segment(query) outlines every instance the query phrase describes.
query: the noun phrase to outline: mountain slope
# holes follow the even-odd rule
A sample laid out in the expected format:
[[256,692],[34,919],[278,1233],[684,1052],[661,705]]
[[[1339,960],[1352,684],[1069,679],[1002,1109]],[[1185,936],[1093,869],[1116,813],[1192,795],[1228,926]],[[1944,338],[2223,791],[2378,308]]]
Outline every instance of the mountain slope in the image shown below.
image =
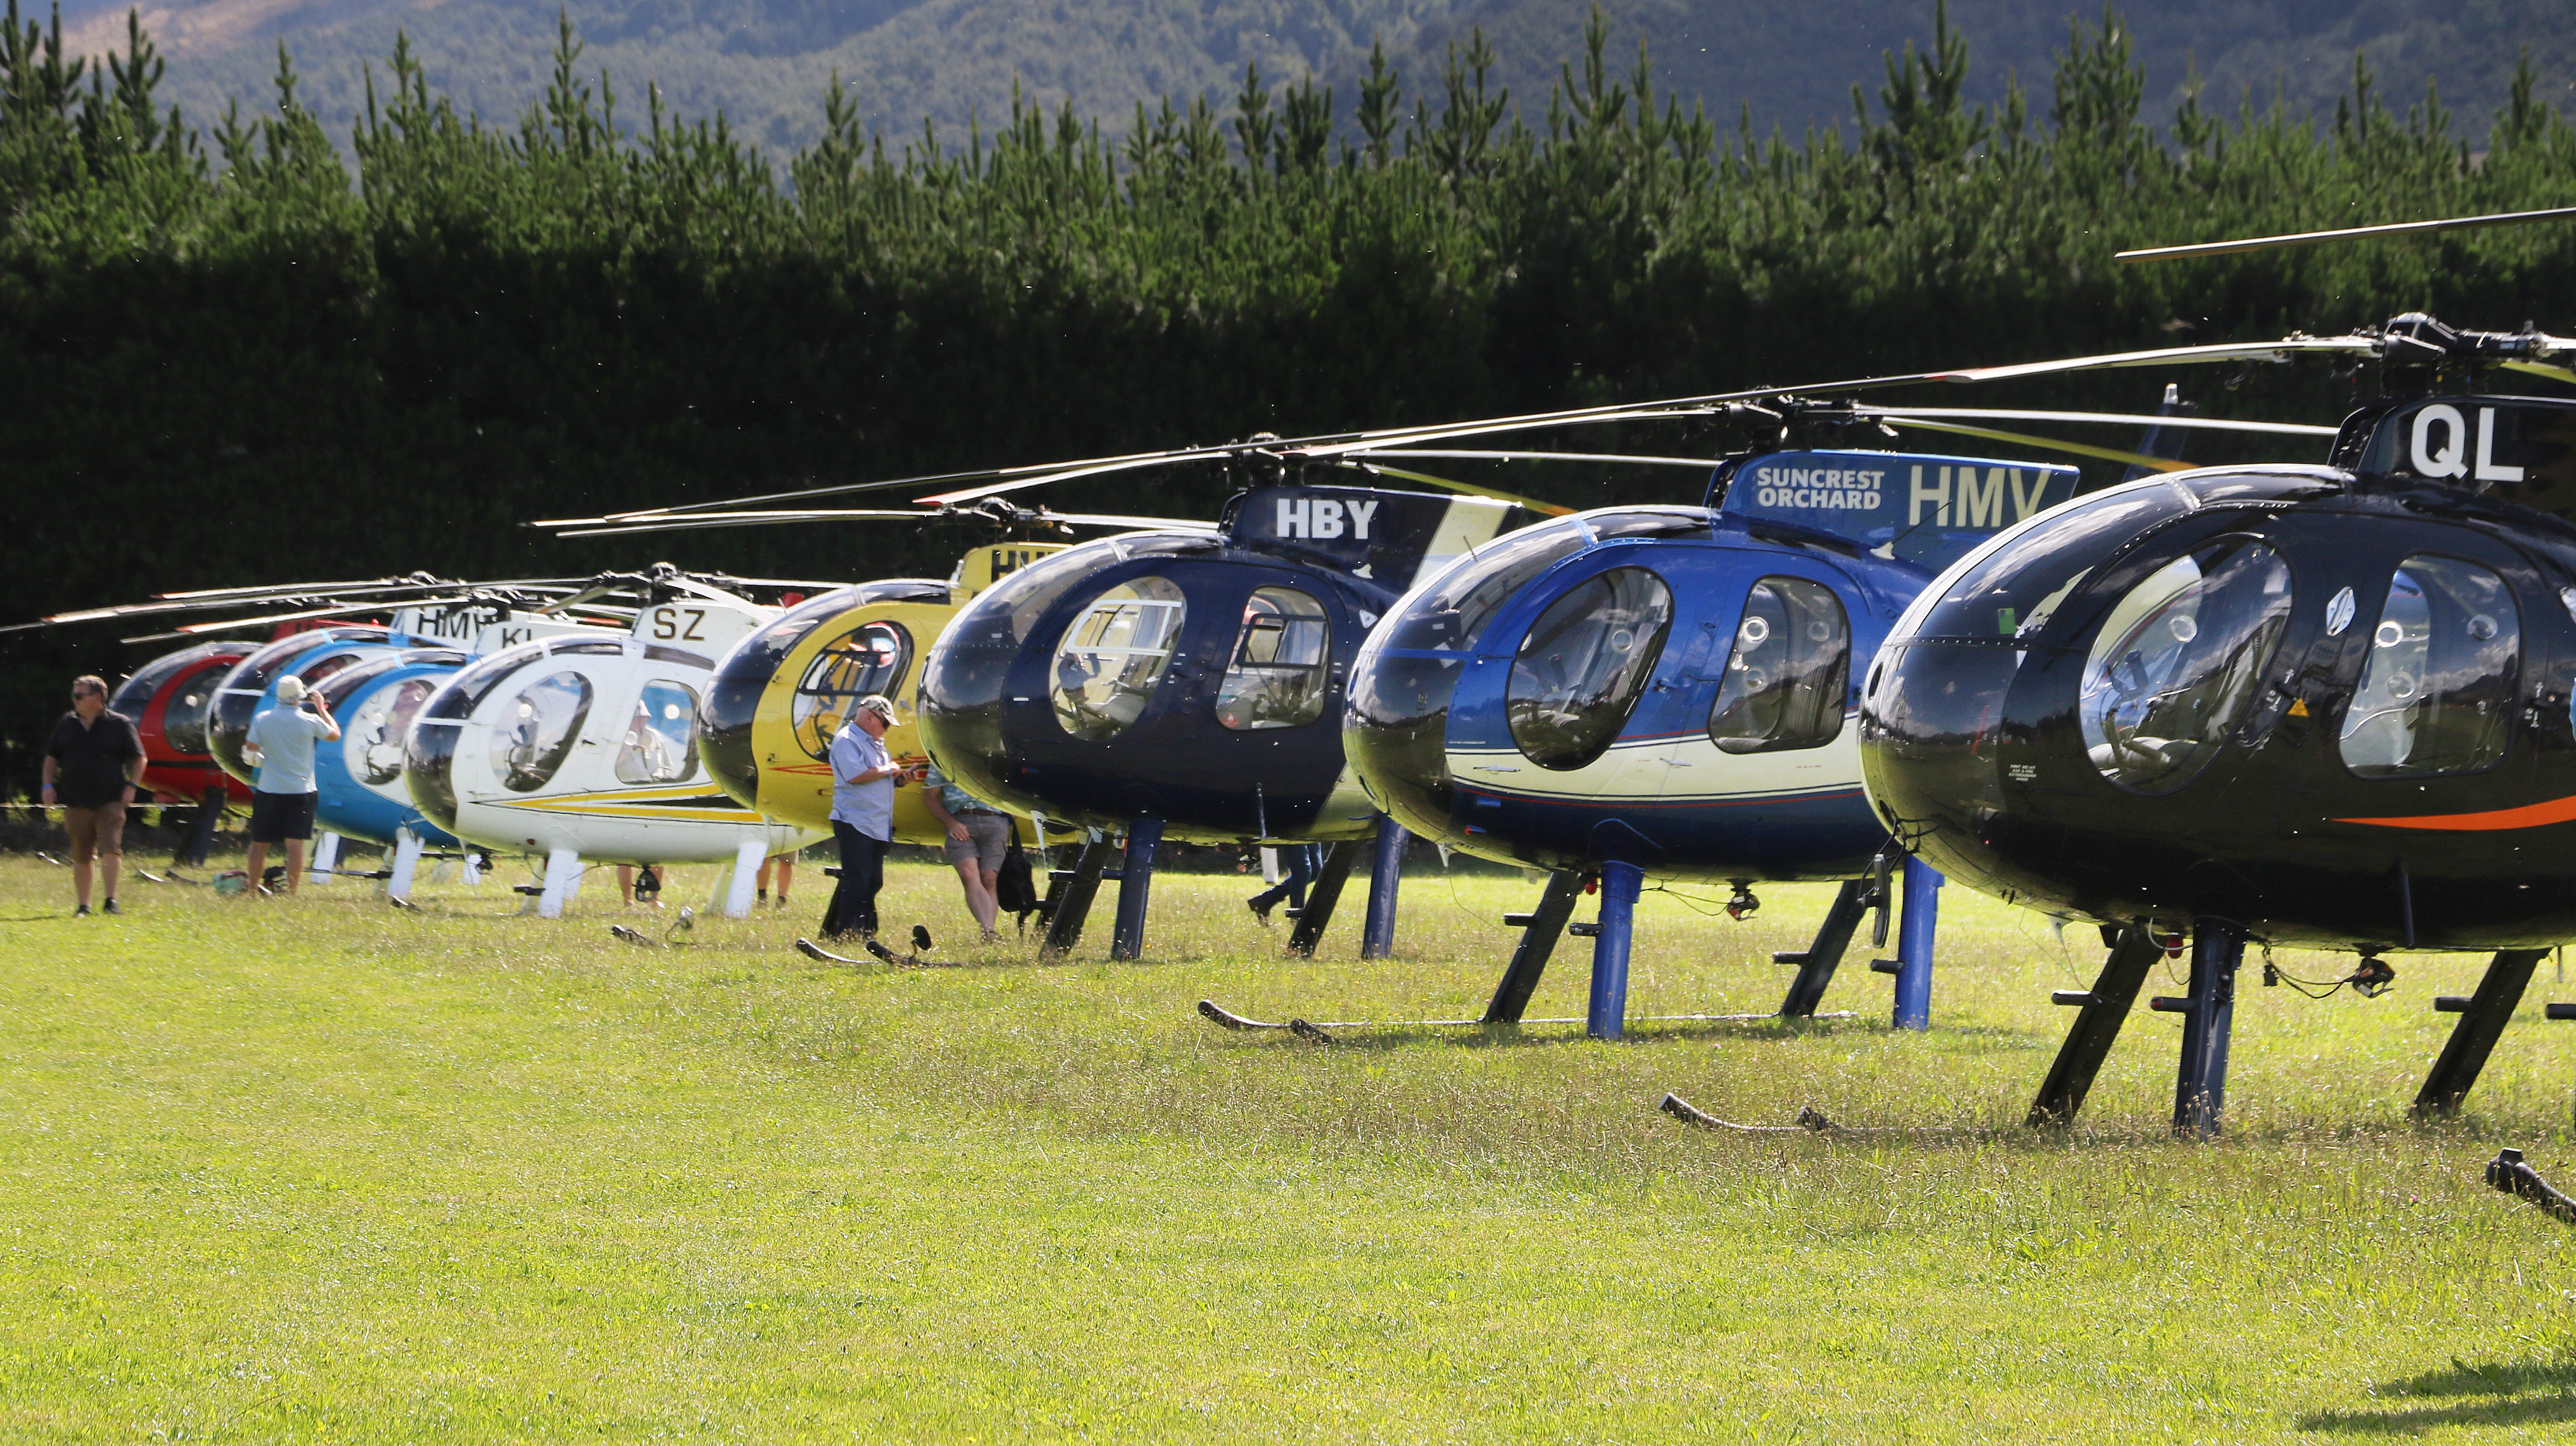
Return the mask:
[[[725,110],[737,130],[784,149],[816,133],[824,91],[837,70],[863,115],[897,137],[916,136],[925,117],[959,141],[970,118],[1004,114],[1014,86],[1048,106],[1068,99],[1112,133],[1125,129],[1137,101],[1205,93],[1225,109],[1250,61],[1275,80],[1320,73],[1348,117],[1371,38],[1383,38],[1410,91],[1436,89],[1441,50],[1480,26],[1500,55],[1499,73],[1529,124],[1543,124],[1549,82],[1579,53],[1586,8],[1564,0],[578,0],[566,7],[588,44],[584,67],[609,70],[634,114],[650,79],[684,117]],[[2171,0],[2124,11],[2146,71],[2149,118],[2166,117],[2196,69],[2206,104],[2231,110],[2243,95],[2327,114],[2351,85],[2354,52],[2368,54],[2385,94],[2402,110],[2438,79],[2456,133],[2474,140],[2501,103],[2519,48],[2531,47],[2552,102],[2576,110],[2576,0]],[[309,102],[338,124],[361,105],[361,63],[382,59],[398,28],[410,33],[434,83],[488,118],[512,117],[542,90],[557,11],[544,0],[160,0],[143,17],[172,58],[171,95],[204,121],[232,97],[264,105],[279,39],[293,48]],[[1616,58],[1625,66],[1641,39],[1655,58],[1659,90],[1705,104],[1729,128],[1748,107],[1757,132],[1849,123],[1855,82],[1876,94],[1884,53],[1931,33],[1931,8],[1872,0],[1814,0],[1794,8],[1757,0],[1606,0]],[[1994,101],[2017,74],[2040,114],[2071,13],[2098,13],[2057,0],[1956,0],[1950,18],[1971,44],[1970,94]],[[122,41],[123,10],[79,0],[65,14],[75,40],[91,52]]]

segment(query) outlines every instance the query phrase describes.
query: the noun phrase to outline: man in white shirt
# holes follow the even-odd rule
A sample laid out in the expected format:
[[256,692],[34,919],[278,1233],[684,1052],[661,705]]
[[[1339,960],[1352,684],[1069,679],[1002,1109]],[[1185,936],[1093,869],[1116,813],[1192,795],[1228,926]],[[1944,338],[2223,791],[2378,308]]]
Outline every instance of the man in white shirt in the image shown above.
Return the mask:
[[830,817],[841,860],[841,875],[819,928],[826,940],[854,932],[872,939],[879,926],[875,898],[882,886],[882,862],[891,840],[894,790],[911,775],[894,761],[881,740],[894,719],[894,702],[874,693],[858,701],[849,718],[832,739],[827,755],[834,783],[834,804]]
[[253,787],[245,898],[258,897],[269,847],[282,844],[286,859],[285,888],[289,895],[296,893],[304,871],[305,846],[313,834],[318,791],[314,765],[317,741],[338,741],[343,733],[319,694],[310,692],[302,679],[289,675],[276,686],[280,704],[257,715],[248,732],[247,743],[257,751],[258,766]]

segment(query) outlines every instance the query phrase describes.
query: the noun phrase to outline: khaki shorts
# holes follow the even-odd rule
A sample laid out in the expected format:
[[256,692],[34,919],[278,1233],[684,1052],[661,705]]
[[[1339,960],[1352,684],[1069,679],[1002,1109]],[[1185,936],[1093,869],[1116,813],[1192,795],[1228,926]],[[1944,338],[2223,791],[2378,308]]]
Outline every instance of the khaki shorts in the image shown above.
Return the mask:
[[97,855],[120,859],[122,830],[125,824],[126,806],[119,802],[92,808],[65,807],[64,813],[74,863],[87,864]]
[[974,859],[982,872],[998,872],[1010,842],[1010,822],[1005,816],[977,811],[957,815],[958,822],[968,830],[969,837],[963,841],[950,836],[942,841],[944,860],[953,865]]

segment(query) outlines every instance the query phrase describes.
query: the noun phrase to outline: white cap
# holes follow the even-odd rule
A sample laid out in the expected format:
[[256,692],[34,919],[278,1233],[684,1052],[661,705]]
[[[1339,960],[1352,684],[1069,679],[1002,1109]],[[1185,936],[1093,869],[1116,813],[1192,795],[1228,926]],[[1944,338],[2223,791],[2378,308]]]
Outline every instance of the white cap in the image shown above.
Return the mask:
[[301,704],[308,691],[307,685],[301,678],[290,675],[279,682],[277,689],[278,696],[281,702],[290,705]]

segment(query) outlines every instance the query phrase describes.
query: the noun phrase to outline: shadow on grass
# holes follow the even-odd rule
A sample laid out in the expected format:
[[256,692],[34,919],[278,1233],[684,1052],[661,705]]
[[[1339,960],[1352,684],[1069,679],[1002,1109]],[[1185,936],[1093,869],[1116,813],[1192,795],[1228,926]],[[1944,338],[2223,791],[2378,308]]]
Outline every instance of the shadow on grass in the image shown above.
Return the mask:
[[2298,1419],[2301,1430],[2385,1434],[2418,1434],[2443,1425],[2512,1426],[2576,1421],[2576,1364],[2561,1360],[2471,1364],[2454,1356],[2451,1367],[2380,1385],[2381,1396],[2453,1398],[2440,1404],[2312,1413]]

